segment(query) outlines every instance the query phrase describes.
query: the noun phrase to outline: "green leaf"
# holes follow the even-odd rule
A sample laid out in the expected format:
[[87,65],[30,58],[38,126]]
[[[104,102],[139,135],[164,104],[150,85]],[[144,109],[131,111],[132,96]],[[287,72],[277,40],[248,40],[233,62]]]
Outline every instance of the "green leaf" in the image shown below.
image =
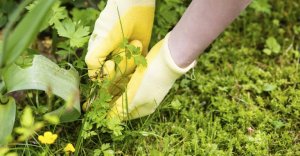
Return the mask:
[[101,145],[101,150],[104,151],[110,148],[110,144],[106,143]]
[[73,23],[71,19],[67,19],[62,22],[56,22],[55,25],[56,30],[57,28],[58,33],[60,36],[70,38],[75,31],[76,27],[75,23]]
[[281,50],[281,46],[280,45],[274,37],[269,37],[266,42],[266,46],[273,52],[275,53],[279,53]]
[[51,91],[54,94],[62,98],[66,101],[66,105],[50,113],[50,114],[60,116],[60,121],[65,122],[76,120],[80,115],[79,83],[79,76],[76,70],[72,67],[68,70],[66,70],[61,68],[51,61],[43,56],[39,55],[35,55],[34,60],[33,58],[32,66],[23,68],[15,64],[12,65],[4,71],[3,78],[7,88],[8,92],[11,92],[21,90],[27,90],[32,89],[43,90],[47,92]]
[[[68,13],[65,7],[60,7],[61,3],[60,1],[57,1],[53,6],[49,14],[47,14],[47,16],[43,17],[47,20],[44,20],[43,26],[41,27],[41,31],[45,29],[49,26],[52,26],[55,22],[59,21],[68,17]],[[37,0],[25,8],[29,10],[29,11],[33,10],[36,6],[36,4],[40,1],[38,0]]]
[[103,152],[104,156],[114,156],[115,154],[116,153],[112,150],[106,150],[104,151]]
[[27,106],[28,107],[25,107],[23,114],[21,117],[21,121],[20,121],[22,126],[25,127],[29,127],[33,126],[34,122],[34,118],[32,113],[32,109],[31,108]]
[[144,56],[140,55],[134,55],[133,58],[134,56],[134,61],[136,65],[141,65],[145,67],[147,66],[147,61]]
[[273,52],[269,49],[263,49],[263,52],[268,55],[271,55],[272,53]]
[[263,88],[264,91],[269,92],[274,90],[278,87],[276,85],[270,84],[265,84]]
[[117,54],[114,58],[113,56],[113,62],[114,60],[115,64],[119,64],[123,59],[122,56],[118,55]]
[[59,124],[59,117],[55,115],[53,115],[47,114],[43,116],[44,120],[52,124],[56,124],[54,125]]
[[33,112],[30,106],[26,106],[21,116],[20,123],[21,121],[21,126],[15,128],[15,132],[21,135],[18,137],[18,141],[23,141],[28,140],[33,134],[34,136],[35,131],[39,130],[40,129],[44,126],[44,123],[42,122],[35,122],[33,114]]
[[15,120],[16,110],[16,106],[15,101],[13,98],[9,97],[8,99],[8,103],[4,105],[2,104],[0,104],[0,124],[1,122],[0,131],[0,146],[6,143],[6,140],[7,138],[11,133],[12,132]]
[[285,124],[281,121],[273,121],[272,124],[274,125],[275,129],[278,129],[285,126]]
[[71,12],[73,18],[73,22],[74,21],[80,22],[87,26],[93,26],[99,14],[99,11],[93,8],[88,8],[82,9],[74,8]]
[[7,156],[8,155],[4,155],[9,151],[9,148],[7,147],[0,147],[0,155],[3,156],[3,155]]
[[55,27],[57,30],[59,35],[66,38],[70,39],[70,46],[73,47],[81,47],[86,43],[87,43],[89,36],[88,36],[90,32],[89,31],[89,27],[85,27],[79,24],[81,23],[77,22],[72,22],[72,20],[71,19],[67,19],[62,22],[59,22],[59,21],[55,23]]
[[65,7],[60,7],[60,3],[62,2],[58,1],[57,4],[56,2],[52,8],[51,16],[48,23],[50,24],[48,25],[51,25],[56,24],[54,23],[60,20],[64,19],[68,17],[68,13]]
[[182,106],[181,102],[177,99],[176,99],[172,101],[171,104],[172,108],[176,110],[180,110]]
[[39,0],[37,0],[33,2],[27,6],[25,8],[29,11],[33,10],[36,6],[38,4]]
[[120,120],[116,118],[113,118],[109,120],[107,124],[107,128],[113,131],[113,133],[115,136],[119,136],[123,134],[122,133],[123,127],[121,126],[121,122]]
[[141,49],[140,48],[133,45],[130,45],[130,44],[125,47],[134,55],[140,55],[141,53]]
[[271,12],[271,6],[268,1],[269,0],[255,0],[251,3],[250,8],[253,8],[256,12],[260,12],[270,14]]
[[100,156],[102,152],[100,149],[96,149],[95,151],[94,149],[94,153],[93,156]]
[[23,51],[31,44],[35,37],[38,33],[44,22],[45,18],[44,18],[50,11],[52,6],[56,0],[48,0],[46,1],[39,1],[35,8],[30,12],[25,15],[25,16],[9,36],[7,40],[8,41],[3,44],[5,44],[5,48],[3,52],[3,58],[4,59],[0,60],[0,65],[8,65],[14,62]]

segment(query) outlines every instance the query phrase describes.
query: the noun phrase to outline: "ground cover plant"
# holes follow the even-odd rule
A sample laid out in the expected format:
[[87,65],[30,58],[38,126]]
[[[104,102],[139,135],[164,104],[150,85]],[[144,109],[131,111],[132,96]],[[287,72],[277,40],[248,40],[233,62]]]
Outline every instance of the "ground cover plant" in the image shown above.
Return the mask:
[[[300,155],[300,75],[299,71],[300,47],[300,1],[254,0],[251,4],[205,52],[199,59],[196,67],[177,81],[157,111],[152,115],[135,120],[122,122],[106,118],[106,114],[109,109],[109,102],[113,97],[108,91],[110,82],[106,80],[98,83],[91,81],[88,77],[84,57],[87,51],[87,43],[96,19],[107,1],[87,0],[35,1],[1,0],[0,5],[0,101],[0,155],[149,155]],[[157,2],[156,13],[151,45],[162,39],[177,22],[190,2],[189,0],[166,0]],[[137,65],[145,63],[140,53],[125,40],[120,46],[131,56],[136,58]],[[115,57],[115,61],[119,62],[119,57]]]

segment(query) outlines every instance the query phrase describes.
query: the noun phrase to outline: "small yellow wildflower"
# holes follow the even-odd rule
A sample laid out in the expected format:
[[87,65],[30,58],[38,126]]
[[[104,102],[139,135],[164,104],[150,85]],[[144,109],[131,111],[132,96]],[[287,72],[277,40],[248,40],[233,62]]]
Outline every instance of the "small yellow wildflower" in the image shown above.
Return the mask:
[[53,132],[48,131],[46,132],[45,132],[43,136],[39,135],[38,138],[39,141],[44,144],[53,144],[57,138],[59,136],[56,134],[51,133]]
[[68,143],[64,149],[64,151],[68,153],[71,152],[75,152],[75,150],[74,146],[70,143]]

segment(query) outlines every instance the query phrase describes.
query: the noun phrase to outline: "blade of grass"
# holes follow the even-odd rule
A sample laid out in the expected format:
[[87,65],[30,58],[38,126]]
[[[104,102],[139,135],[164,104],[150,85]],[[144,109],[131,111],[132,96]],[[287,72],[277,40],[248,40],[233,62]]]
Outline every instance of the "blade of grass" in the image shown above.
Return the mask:
[[17,26],[12,32],[12,33],[7,36],[8,37],[4,43],[4,48],[2,60],[4,62],[0,62],[2,66],[6,66],[14,62],[18,57],[32,42],[39,31],[44,22],[46,16],[50,11],[52,6],[55,2],[57,0],[46,0],[48,1],[40,0],[36,5],[36,7],[28,13],[25,16]]
[[[5,28],[4,27],[3,36],[4,36],[3,41],[4,39],[3,43],[7,43],[7,41],[8,35],[11,30],[13,26],[17,21],[19,19],[20,15],[24,9],[32,0],[26,0],[22,2],[12,14],[12,15],[9,16],[9,20]],[[3,54],[6,48],[6,44],[4,44],[3,47],[0,48],[0,67],[2,67],[3,63]]]
[[[16,106],[15,101],[13,98],[3,97],[6,99],[2,99],[0,96],[0,122],[2,126],[0,126],[0,146],[6,143],[6,140],[7,138],[11,133],[12,132],[15,120],[16,110]],[[7,103],[3,105],[2,102]],[[6,101],[1,101],[4,100]]]

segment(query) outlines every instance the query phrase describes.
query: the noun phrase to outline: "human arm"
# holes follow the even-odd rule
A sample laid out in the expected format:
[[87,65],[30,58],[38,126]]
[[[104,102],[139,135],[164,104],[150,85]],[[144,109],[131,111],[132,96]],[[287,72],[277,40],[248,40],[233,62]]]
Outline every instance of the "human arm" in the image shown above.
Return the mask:
[[171,32],[169,40],[169,46],[171,55],[175,63],[180,67],[186,67],[196,59],[224,30],[247,6],[252,0],[193,0],[180,20]]
[[147,67],[139,67],[137,68],[127,86],[126,90],[123,94],[114,104],[109,114],[110,117],[117,117],[123,120],[133,119],[153,113],[161,102],[172,86],[176,79],[195,66],[195,60],[204,50],[238,15],[245,7],[249,4],[250,0],[212,0],[208,1],[202,0],[193,0],[189,7],[175,28],[161,41],[154,46],[146,57],[148,65]]

